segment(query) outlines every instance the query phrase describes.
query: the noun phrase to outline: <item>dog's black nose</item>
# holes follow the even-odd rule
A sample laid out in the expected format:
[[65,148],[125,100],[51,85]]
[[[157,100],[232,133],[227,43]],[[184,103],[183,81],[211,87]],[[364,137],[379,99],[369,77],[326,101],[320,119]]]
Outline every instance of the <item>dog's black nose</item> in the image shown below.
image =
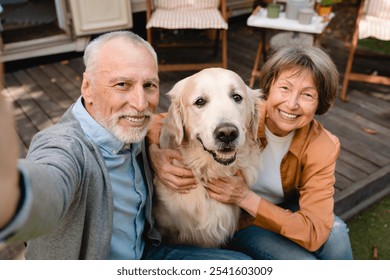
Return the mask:
[[214,134],[215,138],[222,142],[226,144],[228,144],[236,140],[239,134],[238,128],[235,125],[227,123],[223,123],[223,124],[218,125],[214,132]]

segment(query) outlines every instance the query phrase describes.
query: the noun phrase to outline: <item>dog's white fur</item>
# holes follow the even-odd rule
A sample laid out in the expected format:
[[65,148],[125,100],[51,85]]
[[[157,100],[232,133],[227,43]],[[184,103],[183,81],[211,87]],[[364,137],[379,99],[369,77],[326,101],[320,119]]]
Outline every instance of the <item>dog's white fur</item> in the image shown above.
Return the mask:
[[[222,68],[208,68],[178,82],[168,94],[172,100],[161,132],[160,143],[161,148],[179,149],[187,167],[191,168],[198,183],[197,187],[185,195],[166,188],[157,177],[155,178],[156,194],[154,209],[157,224],[162,234],[169,242],[177,244],[191,244],[204,247],[218,247],[224,244],[232,235],[237,228],[240,210],[237,206],[221,203],[209,197],[205,184],[206,180],[235,175],[240,169],[249,186],[256,181],[260,160],[260,151],[258,146],[257,135],[259,115],[257,104],[262,101],[260,91],[250,89],[236,73]],[[227,129],[228,133],[232,128],[237,138],[227,146],[215,137],[221,129],[223,133]]]

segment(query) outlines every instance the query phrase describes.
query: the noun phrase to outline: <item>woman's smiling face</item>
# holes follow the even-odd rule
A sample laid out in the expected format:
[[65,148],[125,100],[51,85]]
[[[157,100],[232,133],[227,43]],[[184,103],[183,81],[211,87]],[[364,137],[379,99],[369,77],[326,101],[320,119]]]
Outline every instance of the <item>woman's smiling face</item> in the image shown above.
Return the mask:
[[318,92],[313,80],[312,74],[308,69],[294,68],[283,70],[270,87],[270,91],[266,103],[267,116],[266,120],[266,124],[269,130],[274,134],[278,136],[284,136],[288,134],[292,131],[303,127],[313,120],[318,104]]

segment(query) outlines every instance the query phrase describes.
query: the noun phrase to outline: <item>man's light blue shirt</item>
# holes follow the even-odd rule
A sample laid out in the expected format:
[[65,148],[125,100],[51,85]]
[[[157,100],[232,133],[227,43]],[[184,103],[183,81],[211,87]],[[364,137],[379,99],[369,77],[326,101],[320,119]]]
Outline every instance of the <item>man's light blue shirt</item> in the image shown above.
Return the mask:
[[121,141],[94,120],[86,110],[83,105],[80,97],[73,108],[73,113],[79,121],[85,135],[98,145],[101,153],[104,158],[109,174],[113,191],[114,203],[113,232],[111,240],[111,247],[108,259],[141,259],[144,247],[143,232],[145,224],[145,211],[144,207],[147,199],[147,190],[142,175],[140,164],[136,158],[141,152],[141,147],[140,143],[136,143],[129,145]]

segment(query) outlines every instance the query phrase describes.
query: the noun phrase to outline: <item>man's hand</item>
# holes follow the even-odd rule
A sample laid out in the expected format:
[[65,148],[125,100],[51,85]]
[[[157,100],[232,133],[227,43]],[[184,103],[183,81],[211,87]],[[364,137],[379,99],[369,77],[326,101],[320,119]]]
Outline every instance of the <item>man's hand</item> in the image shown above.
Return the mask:
[[[18,142],[14,126],[12,111],[9,105],[4,98],[2,93],[0,91],[0,229],[11,220],[14,215],[20,198],[19,177],[17,166],[17,158],[19,155]],[[2,70],[0,74],[2,80]],[[1,85],[0,90],[2,90]]]

